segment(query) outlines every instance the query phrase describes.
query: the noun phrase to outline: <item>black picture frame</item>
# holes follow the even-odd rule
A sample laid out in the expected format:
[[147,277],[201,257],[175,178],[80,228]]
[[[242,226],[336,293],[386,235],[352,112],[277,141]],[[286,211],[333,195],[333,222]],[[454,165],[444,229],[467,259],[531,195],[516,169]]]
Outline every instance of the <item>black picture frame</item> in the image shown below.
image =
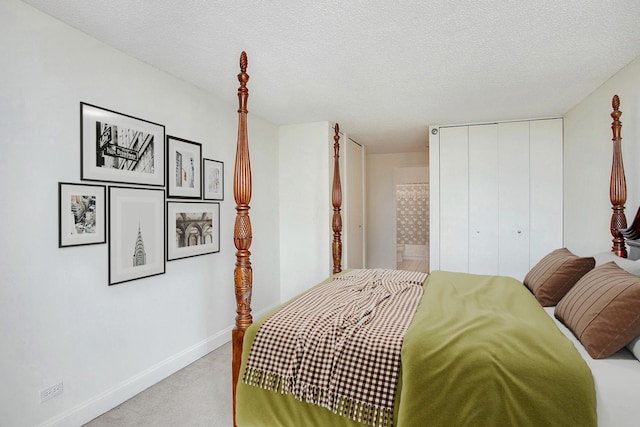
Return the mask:
[[59,220],[58,235],[58,248],[106,243],[106,187],[102,185],[83,184],[63,182],[58,182],[58,216]]
[[113,285],[165,273],[166,272],[165,249],[165,211],[164,207],[165,195],[164,189],[109,186],[109,285]]
[[200,143],[168,135],[166,145],[167,151],[166,155],[167,163],[166,167],[167,173],[167,198],[192,199],[202,199],[202,194],[201,190],[202,146]]
[[86,103],[80,102],[81,180],[98,181],[165,187],[165,126],[160,124]]
[[220,204],[216,202],[195,202],[167,201],[167,261],[169,261],[220,252]]
[[203,176],[202,184],[203,198],[205,200],[211,200],[224,201],[224,162],[211,159],[203,158],[202,176]]

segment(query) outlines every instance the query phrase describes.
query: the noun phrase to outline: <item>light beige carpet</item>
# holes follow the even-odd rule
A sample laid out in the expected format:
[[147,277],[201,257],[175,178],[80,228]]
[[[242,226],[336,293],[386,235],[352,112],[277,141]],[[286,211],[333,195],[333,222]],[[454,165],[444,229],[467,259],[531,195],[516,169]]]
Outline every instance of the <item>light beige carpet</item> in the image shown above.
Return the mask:
[[183,426],[232,427],[231,372],[231,344],[227,343],[221,347],[106,413],[86,424],[85,427],[148,427]]

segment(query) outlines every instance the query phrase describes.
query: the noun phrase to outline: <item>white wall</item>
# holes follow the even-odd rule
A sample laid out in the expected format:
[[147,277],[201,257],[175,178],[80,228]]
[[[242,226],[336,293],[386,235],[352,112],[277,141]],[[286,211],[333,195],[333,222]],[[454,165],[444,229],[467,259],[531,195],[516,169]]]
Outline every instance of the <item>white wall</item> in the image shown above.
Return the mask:
[[401,184],[424,183],[428,183],[429,179],[429,171],[427,166],[411,166],[407,167],[399,167],[395,169],[394,174],[394,182],[396,185]]
[[640,58],[638,58],[621,70],[567,113],[564,117],[564,239],[565,246],[579,254],[590,254],[609,251],[612,245],[609,227],[612,210],[609,197],[609,179],[611,171],[612,148],[611,113],[611,101],[614,94],[619,94],[622,126],[622,150],[627,182],[627,192],[626,215],[630,226],[640,203],[640,113]]
[[279,134],[280,172],[279,180],[280,198],[280,251],[281,297],[284,302],[326,278],[331,272],[331,262],[330,251],[332,234],[331,229],[331,193],[330,184],[333,168],[330,158],[332,151],[333,133],[328,122],[313,123],[285,126],[281,126]]
[[396,258],[395,203],[394,170],[400,167],[427,167],[429,162],[428,157],[430,153],[426,152],[382,154],[366,154],[366,213],[367,223],[365,240],[367,257],[366,268],[396,268]]
[[[15,0],[0,1],[0,42],[2,94],[0,98],[0,170],[2,175],[0,237],[0,426],[80,425],[229,340],[236,308],[233,287],[234,248],[231,234],[235,215],[232,178],[237,128],[237,105],[225,104],[199,89],[117,51]],[[165,274],[109,287],[107,283],[107,244],[58,249],[57,182],[80,182],[79,103],[83,101],[166,125],[166,133],[203,143],[203,156],[225,162],[225,201],[221,203],[221,253],[168,262]],[[253,225],[254,308],[259,312],[279,303],[278,156],[278,128],[250,114],[249,123],[254,188],[251,213]],[[63,380],[64,394],[41,404],[39,391]],[[228,76],[231,85],[238,84],[234,76]],[[239,58],[218,58],[236,62]]]

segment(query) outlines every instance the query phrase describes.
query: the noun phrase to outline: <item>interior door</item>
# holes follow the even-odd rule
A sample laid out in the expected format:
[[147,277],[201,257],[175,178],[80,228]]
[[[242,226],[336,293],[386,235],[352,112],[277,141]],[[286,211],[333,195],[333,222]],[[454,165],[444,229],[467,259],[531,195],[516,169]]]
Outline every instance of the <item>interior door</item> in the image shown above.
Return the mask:
[[469,273],[494,275],[498,274],[499,227],[497,210],[499,197],[498,172],[498,128],[497,124],[469,126],[469,129],[469,254]]
[[346,172],[346,199],[347,203],[346,216],[347,227],[346,252],[346,262],[345,268],[364,268],[364,214],[363,199],[364,195],[363,178],[363,147],[351,139],[347,137],[346,148],[346,156],[345,161],[347,165]]
[[469,171],[468,126],[459,126],[461,127],[440,128],[440,231],[440,269],[450,271],[469,272],[469,264]]
[[523,279],[529,269],[529,121],[525,122],[511,122],[498,124],[498,154],[499,186],[499,274],[514,277],[519,280]]

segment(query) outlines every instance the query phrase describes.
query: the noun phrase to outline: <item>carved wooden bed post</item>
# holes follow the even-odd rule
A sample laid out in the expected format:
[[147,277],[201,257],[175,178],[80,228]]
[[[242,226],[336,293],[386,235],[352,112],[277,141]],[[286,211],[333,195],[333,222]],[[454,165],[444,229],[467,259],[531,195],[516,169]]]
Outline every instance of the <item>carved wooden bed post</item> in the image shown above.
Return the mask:
[[243,338],[246,330],[252,323],[251,307],[252,279],[252,272],[249,249],[252,241],[252,232],[249,214],[252,184],[247,127],[247,108],[248,90],[246,86],[250,76],[246,73],[247,65],[247,56],[243,50],[240,59],[240,67],[241,71],[238,77],[240,84],[238,91],[239,106],[238,113],[238,132],[237,147],[234,171],[234,195],[237,213],[234,228],[234,243],[237,250],[234,274],[236,305],[236,324],[232,334],[232,382],[234,427],[236,424],[236,389],[242,357]]
[[342,244],[341,240],[342,222],[341,213],[342,195],[339,162],[339,126],[336,122],[335,129],[334,140],[334,170],[332,190],[333,218],[332,222],[333,236],[333,242],[332,246],[333,252],[333,274],[341,272],[342,268],[341,264],[342,254]]
[[611,217],[610,230],[613,237],[612,241],[613,243],[612,250],[617,256],[627,258],[627,253],[623,236],[620,230],[627,228],[627,222],[624,212],[627,194],[626,193],[626,182],[622,158],[621,145],[621,126],[620,117],[622,113],[619,109],[620,103],[618,95],[614,95],[612,101],[613,110],[611,114],[613,121],[611,125],[613,136],[612,140],[613,144],[613,154],[612,167],[610,181],[610,198],[613,212]]

